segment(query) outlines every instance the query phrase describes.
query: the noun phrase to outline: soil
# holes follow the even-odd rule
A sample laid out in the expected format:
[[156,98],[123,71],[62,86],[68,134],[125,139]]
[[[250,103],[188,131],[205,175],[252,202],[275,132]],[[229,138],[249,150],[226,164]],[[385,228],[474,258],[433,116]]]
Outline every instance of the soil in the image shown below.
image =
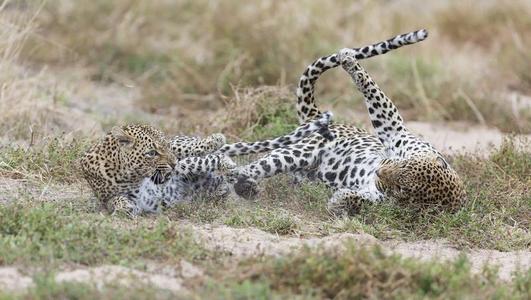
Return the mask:
[[[465,254],[471,265],[471,273],[479,273],[485,265],[498,267],[498,275],[501,280],[509,281],[514,271],[531,269],[531,251],[519,251],[503,252],[483,249],[459,250],[451,246],[443,240],[430,240],[414,242],[408,242],[393,240],[381,241],[370,235],[346,233],[334,234],[324,237],[303,238],[275,235],[253,228],[238,229],[225,226],[195,225],[182,223],[183,227],[188,227],[194,234],[195,239],[207,249],[215,251],[220,251],[229,255],[231,259],[236,261],[250,257],[265,256],[281,256],[295,253],[305,247],[314,248],[318,247],[327,251],[334,252],[343,251],[349,243],[364,246],[380,246],[383,251],[389,254],[395,254],[424,261],[447,261],[454,260],[460,255]],[[183,285],[186,280],[195,279],[205,279],[207,275],[202,269],[182,259],[178,267],[151,265],[143,271],[116,265],[105,265],[93,267],[66,268],[58,272],[55,277],[56,282],[82,282],[91,284],[100,289],[107,283],[129,285],[133,282],[139,282],[182,294],[188,291]],[[35,285],[32,278],[23,272],[23,268],[18,269],[14,266],[0,267],[0,289],[12,292],[21,292]]]

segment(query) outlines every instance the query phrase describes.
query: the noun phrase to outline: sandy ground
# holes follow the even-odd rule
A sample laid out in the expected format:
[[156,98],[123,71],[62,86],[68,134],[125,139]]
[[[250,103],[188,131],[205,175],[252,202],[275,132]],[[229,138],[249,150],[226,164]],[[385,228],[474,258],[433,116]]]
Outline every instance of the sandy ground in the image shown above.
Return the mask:
[[[486,156],[495,148],[501,145],[504,139],[507,135],[496,128],[464,122],[448,122],[440,123],[434,122],[406,121],[406,126],[414,133],[422,137],[431,143],[436,148],[443,153],[447,154],[470,153],[481,156]],[[356,111],[340,111],[336,115],[343,120],[353,120],[357,123],[361,123],[366,128],[372,128],[368,118],[364,112]],[[531,143],[524,143],[525,140],[531,141],[531,135],[515,135],[517,145],[530,151]],[[531,99],[528,99],[529,103],[525,105],[531,106]]]
[[501,251],[476,249],[460,251],[442,240],[430,240],[415,242],[391,241],[380,241],[371,235],[346,233],[334,234],[325,237],[313,238],[281,237],[254,228],[238,229],[222,226],[211,227],[207,226],[194,226],[193,231],[197,239],[208,249],[227,252],[236,257],[247,257],[261,255],[279,256],[296,252],[304,247],[322,247],[327,250],[334,251],[340,251],[349,243],[368,246],[380,245],[385,252],[392,254],[398,254],[404,257],[414,258],[426,261],[434,260],[443,261],[454,260],[462,253],[467,256],[471,264],[472,272],[476,273],[481,271],[484,265],[499,266],[499,279],[510,280],[512,272],[518,270],[526,270],[531,268],[531,252],[527,251],[499,252]]
[[[495,128],[491,128],[484,126],[472,125],[461,122],[455,122],[443,124],[420,122],[407,122],[408,128],[424,138],[434,145],[434,147],[443,152],[452,154],[457,153],[473,153],[479,155],[485,155],[489,153],[492,148],[501,145],[505,136],[502,132]],[[521,135],[516,141],[521,141],[525,139],[531,140],[531,135]],[[524,147],[523,142],[519,147]]]
[[[342,251],[348,243],[364,246],[372,246],[379,245],[385,252],[427,261],[432,260],[442,261],[453,260],[463,253],[467,256],[471,264],[472,272],[480,272],[485,264],[498,267],[500,280],[510,280],[512,272],[518,270],[527,270],[531,268],[531,251],[500,252],[495,250],[475,249],[460,250],[443,240],[430,240],[411,242],[396,240],[381,241],[368,234],[339,233],[321,237],[302,238],[295,236],[280,236],[265,232],[255,228],[247,228],[241,229],[218,225],[195,225],[183,220],[180,227],[193,233],[195,240],[207,249],[226,253],[235,260],[259,256],[279,256],[295,253],[305,247],[315,248],[320,247],[328,251]],[[179,266],[171,266],[149,265],[146,270],[139,271],[121,266],[107,265],[88,267],[74,267],[70,266],[58,270],[55,278],[57,282],[72,281],[88,282],[100,288],[107,283],[129,284],[134,279],[160,288],[182,293],[186,292],[183,283],[192,278],[205,276],[203,270],[186,261],[181,261]],[[68,185],[36,183],[29,181],[0,178],[0,204],[22,198],[34,201],[65,201],[75,199],[85,199],[92,195],[85,185]],[[22,291],[34,285],[31,271],[15,266],[1,266],[0,271],[0,289],[16,291]]]
[[[203,275],[203,271],[183,260],[181,265],[186,265],[186,269],[181,266],[181,271],[174,271],[172,275],[161,274],[154,271],[150,272],[145,272],[117,265],[105,265],[94,267],[88,267],[72,268],[58,271],[54,278],[57,283],[73,282],[74,283],[83,283],[92,285],[98,289],[102,289],[108,284],[130,286],[140,283],[152,286],[158,289],[167,290],[174,292],[183,293],[187,292],[183,285],[183,280]],[[26,290],[35,286],[33,279],[15,267],[0,267],[0,290],[16,293]]]
[[[447,261],[456,259],[461,254],[466,255],[471,264],[472,273],[480,272],[485,265],[498,267],[500,280],[511,280],[511,274],[518,270],[528,270],[531,266],[531,252],[527,251],[499,252],[500,251],[475,249],[462,251],[456,249],[444,241],[431,240],[415,242],[391,241],[380,241],[368,234],[355,234],[349,233],[333,234],[325,237],[305,238],[278,236],[253,228],[238,229],[225,226],[195,225],[182,223],[182,225],[193,232],[197,242],[203,245],[206,249],[228,253],[234,261],[251,257],[262,256],[279,256],[296,253],[305,247],[324,249],[331,252],[341,252],[350,243],[363,246],[372,246],[379,245],[387,254],[397,254],[405,257],[419,259],[425,261]],[[177,267],[167,266],[163,267],[155,265],[148,267],[146,271],[141,271],[117,265],[105,265],[92,267],[66,268],[57,272],[55,276],[56,282],[82,282],[91,284],[97,288],[101,288],[108,284],[118,284],[127,286],[134,282],[139,282],[181,294],[189,292],[183,285],[187,280],[206,277],[203,270],[182,259]],[[13,292],[20,292],[34,286],[34,281],[28,272],[13,266],[2,266],[0,270],[0,289]]]

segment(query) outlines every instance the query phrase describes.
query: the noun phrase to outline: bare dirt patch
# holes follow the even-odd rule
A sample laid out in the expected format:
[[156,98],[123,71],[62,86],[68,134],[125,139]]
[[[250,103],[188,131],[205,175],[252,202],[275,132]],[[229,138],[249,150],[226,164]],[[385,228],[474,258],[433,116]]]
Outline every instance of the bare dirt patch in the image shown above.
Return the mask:
[[102,289],[105,285],[110,283],[114,284],[118,284],[126,286],[133,286],[135,282],[154,286],[160,289],[169,290],[173,292],[186,292],[182,285],[182,279],[158,274],[153,274],[115,265],[105,265],[96,267],[80,269],[76,269],[71,271],[66,271],[58,273],[55,277],[56,282],[60,283],[65,282],[77,282],[94,284],[98,289]]
[[[473,125],[463,122],[454,122],[442,124],[438,123],[414,122],[408,122],[407,125],[412,131],[422,136],[429,141],[438,149],[444,153],[457,153],[461,152],[485,155],[489,153],[492,148],[500,146],[507,135],[495,128],[490,128],[485,126]],[[531,135],[520,135],[518,139],[530,139]],[[522,143],[521,147],[525,147]]]
[[304,247],[320,247],[332,251],[341,251],[347,243],[370,246],[378,245],[389,254],[398,254],[404,257],[416,258],[427,261],[444,261],[455,260],[460,254],[465,254],[472,265],[472,272],[479,273],[485,265],[499,267],[499,278],[505,280],[510,280],[513,272],[520,270],[528,270],[531,266],[531,252],[527,251],[499,252],[501,251],[476,249],[461,251],[451,246],[443,240],[434,240],[414,242],[392,241],[380,241],[371,235],[346,233],[334,234],[320,238],[307,238],[285,237],[270,234],[254,228],[236,229],[225,226],[214,227],[206,226],[194,226],[193,230],[199,242],[203,243],[206,248],[213,250],[227,252],[237,258],[241,258],[264,255],[271,256],[280,256],[296,252]]
[[32,278],[19,272],[18,268],[6,266],[8,267],[0,267],[0,290],[5,291],[12,292],[16,292],[28,289],[34,285]]
[[193,226],[193,231],[198,241],[202,243],[207,249],[225,252],[230,254],[235,257],[247,257],[264,255],[269,256],[280,256],[288,254],[304,247],[323,247],[330,250],[335,249],[341,250],[344,241],[352,241],[358,244],[372,244],[378,241],[373,236],[366,234],[353,234],[347,233],[335,234],[321,238],[309,238],[283,237],[271,234],[258,229],[252,228],[238,229],[225,226]]
[[7,202],[12,202],[24,200],[55,202],[60,202],[80,198],[89,198],[92,194],[90,188],[86,185],[81,184],[69,185],[46,182],[42,182],[38,183],[33,180],[19,180],[0,177],[0,204]]
[[[202,269],[182,259],[177,269],[165,265],[162,270],[160,266],[148,265],[145,271],[141,271],[126,267],[117,265],[104,265],[92,267],[80,267],[74,268],[70,267],[57,272],[54,277],[55,282],[59,284],[64,283],[80,283],[92,285],[99,290],[103,289],[108,285],[138,286],[140,284],[150,286],[162,290],[167,290],[174,293],[183,294],[189,293],[183,284],[186,280],[198,277],[203,277],[204,273]],[[31,271],[22,272],[16,267],[8,266],[0,268],[0,290],[15,293],[22,292],[35,286],[35,283],[32,277],[25,274]]]

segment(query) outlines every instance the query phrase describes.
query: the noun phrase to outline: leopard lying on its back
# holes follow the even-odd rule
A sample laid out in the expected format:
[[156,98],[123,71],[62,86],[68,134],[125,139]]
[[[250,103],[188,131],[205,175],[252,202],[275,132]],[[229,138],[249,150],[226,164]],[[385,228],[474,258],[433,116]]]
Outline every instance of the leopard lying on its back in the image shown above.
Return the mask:
[[386,96],[358,63],[355,57],[364,58],[379,54],[403,45],[417,42],[426,38],[427,32],[422,30],[395,37],[385,42],[359,49],[344,49],[337,54],[319,59],[308,67],[301,78],[297,92],[298,98],[298,113],[300,121],[307,121],[322,114],[315,105],[313,95],[314,83],[323,72],[340,64],[352,77],[358,89],[363,93],[365,101],[376,135],[372,135],[364,130],[352,126],[331,124],[329,128],[336,140],[329,142],[316,135],[310,136],[295,144],[275,150],[265,157],[248,165],[233,170],[234,175],[239,176],[238,185],[253,186],[258,179],[272,176],[281,172],[302,172],[313,178],[319,179],[335,190],[328,207],[333,211],[342,211],[346,208],[356,210],[362,201],[377,202],[389,198],[401,201],[411,201],[419,204],[438,205],[453,208],[458,207],[465,198],[462,182],[443,156],[427,142],[415,136],[405,127],[396,107]]
[[[207,193],[211,195],[224,196],[231,190],[231,180],[222,174],[216,174],[216,171],[225,171],[236,166],[226,155],[212,153],[225,145],[225,137],[220,134],[215,134],[203,139],[181,136],[168,140],[163,133],[148,125],[127,125],[122,127],[116,127],[101,141],[92,146],[79,161],[84,176],[100,201],[111,211],[118,209],[134,215],[144,212],[157,212],[163,207],[168,207],[180,201],[191,199],[199,193]],[[271,140],[249,144],[249,151],[267,151],[296,142],[314,132],[318,132],[330,139],[328,130],[331,114],[325,113],[319,119],[300,126],[291,134]],[[239,142],[232,146],[239,149]]]

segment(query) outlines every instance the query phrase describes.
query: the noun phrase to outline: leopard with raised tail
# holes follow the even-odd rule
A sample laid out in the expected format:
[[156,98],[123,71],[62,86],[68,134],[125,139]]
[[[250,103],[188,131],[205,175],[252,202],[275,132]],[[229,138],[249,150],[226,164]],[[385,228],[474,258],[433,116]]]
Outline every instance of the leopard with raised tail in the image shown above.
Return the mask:
[[301,78],[298,89],[298,114],[300,122],[310,120],[321,115],[314,101],[314,84],[320,74],[328,69],[340,65],[352,77],[357,89],[363,93],[366,106],[376,135],[351,125],[331,124],[328,129],[336,138],[332,141],[328,141],[317,135],[312,135],[290,146],[272,151],[269,155],[248,165],[236,168],[231,172],[238,177],[238,184],[244,187],[253,186],[260,179],[284,172],[302,172],[315,179],[322,181],[334,190],[333,196],[329,199],[328,207],[334,213],[357,212],[362,202],[374,203],[389,199],[442,206],[454,209],[460,206],[466,198],[462,182],[445,158],[432,145],[410,132],[406,127],[396,107],[355,59],[384,53],[399,46],[424,40],[428,35],[424,29],[391,39],[368,47],[353,49],[343,49],[337,54],[319,59],[308,67]]

